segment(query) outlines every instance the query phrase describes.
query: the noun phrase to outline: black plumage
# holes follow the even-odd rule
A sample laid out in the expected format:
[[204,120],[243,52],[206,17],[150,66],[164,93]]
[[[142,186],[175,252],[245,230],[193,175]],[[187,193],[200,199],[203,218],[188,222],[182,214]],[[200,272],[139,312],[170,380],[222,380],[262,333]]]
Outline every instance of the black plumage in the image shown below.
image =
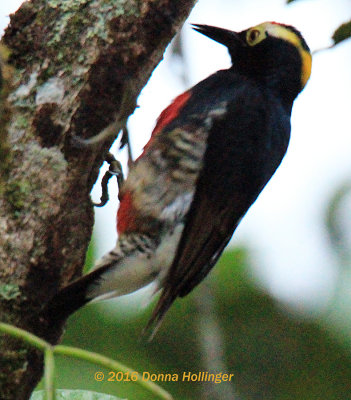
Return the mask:
[[242,218],[277,169],[287,149],[290,136],[290,119],[293,102],[308,80],[311,69],[311,56],[307,45],[299,32],[291,26],[268,22],[238,33],[205,25],[195,25],[196,30],[226,46],[232,59],[232,67],[217,72],[180,95],[161,114],[152,136],[143,153],[132,166],[127,179],[120,188],[117,224],[119,237],[115,247],[97,265],[95,270],[64,288],[50,301],[43,312],[47,320],[63,319],[94,298],[119,296],[133,291],[155,280],[162,293],[148,325],[158,325],[175,299],[187,295],[212,269]]
[[[267,37],[260,43],[252,47],[248,46],[246,39],[248,31],[237,33],[206,25],[194,25],[197,31],[227,46],[232,59],[233,65],[227,70],[219,71],[191,89],[191,102],[185,106],[180,117],[188,120],[194,106],[200,111],[194,115],[201,115],[200,110],[225,108],[225,113],[215,121],[209,132],[203,166],[196,184],[196,189],[174,260],[164,283],[160,298],[148,326],[159,323],[175,299],[187,295],[209,272],[215,264],[231,238],[240,221],[279,166],[286,152],[290,137],[290,119],[293,102],[303,87],[302,77],[304,60],[295,44],[277,37]],[[309,48],[299,32],[290,26],[279,25],[291,32],[300,40],[302,50],[309,54]],[[183,123],[175,119],[172,123],[175,127]]]

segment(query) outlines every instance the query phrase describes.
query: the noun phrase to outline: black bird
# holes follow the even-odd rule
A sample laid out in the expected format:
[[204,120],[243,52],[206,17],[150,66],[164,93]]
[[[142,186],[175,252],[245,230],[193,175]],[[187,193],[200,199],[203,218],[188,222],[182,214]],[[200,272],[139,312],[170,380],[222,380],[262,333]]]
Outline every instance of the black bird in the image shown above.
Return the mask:
[[179,96],[161,114],[152,135],[142,154],[131,167],[128,178],[119,190],[120,203],[117,219],[118,240],[115,247],[98,262],[93,271],[64,288],[50,300],[45,309],[45,315],[53,320],[63,320],[90,300],[119,296],[132,292],[152,282],[161,294],[148,326],[158,325],[175,299],[186,295],[205,278],[217,261],[242,218],[277,169],[287,149],[290,135],[290,119],[293,102],[309,80],[311,69],[311,53],[303,37],[294,27],[273,22],[266,22],[238,33],[207,25],[194,25],[195,30],[226,46],[232,59],[232,67],[218,71]]

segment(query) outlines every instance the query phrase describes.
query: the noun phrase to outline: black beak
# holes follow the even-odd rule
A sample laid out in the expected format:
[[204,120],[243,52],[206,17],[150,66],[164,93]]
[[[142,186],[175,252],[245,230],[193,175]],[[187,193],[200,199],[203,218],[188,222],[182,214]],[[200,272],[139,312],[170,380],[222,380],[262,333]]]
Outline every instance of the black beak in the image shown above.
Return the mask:
[[246,42],[242,39],[239,33],[221,28],[216,27],[207,25],[197,24],[192,24],[193,29],[202,34],[214,40],[219,43],[224,45],[230,50],[234,50],[234,48],[238,46],[245,47],[247,46]]

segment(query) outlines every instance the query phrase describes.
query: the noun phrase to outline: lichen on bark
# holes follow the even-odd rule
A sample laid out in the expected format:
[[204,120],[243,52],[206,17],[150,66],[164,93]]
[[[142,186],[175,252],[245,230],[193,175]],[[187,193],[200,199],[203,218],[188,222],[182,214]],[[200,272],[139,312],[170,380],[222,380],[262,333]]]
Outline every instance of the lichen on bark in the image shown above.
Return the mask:
[[[124,119],[134,111],[137,96],[161,58],[165,47],[180,27],[196,0],[32,0],[24,3],[12,18],[2,40],[9,50],[9,62],[12,68],[11,81],[1,93],[0,106],[3,111],[0,123],[1,178],[0,182],[0,319],[28,330],[56,344],[62,333],[62,326],[53,327],[38,318],[39,309],[60,287],[81,273],[93,225],[93,210],[89,194],[98,174],[100,165],[113,140],[109,138],[91,148],[79,149],[72,144],[71,136],[76,135],[85,138],[96,135],[117,118]],[[0,399],[27,399],[42,374],[42,356],[17,341],[0,335],[0,357],[2,369],[0,376]]]

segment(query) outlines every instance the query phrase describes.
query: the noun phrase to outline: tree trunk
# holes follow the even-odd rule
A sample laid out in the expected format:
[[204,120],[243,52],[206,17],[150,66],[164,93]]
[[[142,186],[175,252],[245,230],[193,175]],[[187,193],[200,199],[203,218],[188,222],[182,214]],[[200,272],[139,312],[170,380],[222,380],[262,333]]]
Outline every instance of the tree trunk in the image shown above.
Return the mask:
[[[3,82],[0,104],[0,320],[26,329],[53,343],[59,340],[63,327],[50,327],[37,316],[41,307],[59,288],[81,274],[93,224],[93,209],[89,194],[98,174],[100,166],[113,140],[109,138],[92,147],[79,149],[71,142],[72,135],[87,138],[96,135],[116,119],[125,120],[134,110],[137,96],[161,58],[166,46],[181,26],[196,0],[33,0],[26,3],[13,15],[2,42],[10,50],[9,67],[2,63]],[[2,400],[27,399],[42,375],[42,355],[19,341],[0,335],[0,396]]]

